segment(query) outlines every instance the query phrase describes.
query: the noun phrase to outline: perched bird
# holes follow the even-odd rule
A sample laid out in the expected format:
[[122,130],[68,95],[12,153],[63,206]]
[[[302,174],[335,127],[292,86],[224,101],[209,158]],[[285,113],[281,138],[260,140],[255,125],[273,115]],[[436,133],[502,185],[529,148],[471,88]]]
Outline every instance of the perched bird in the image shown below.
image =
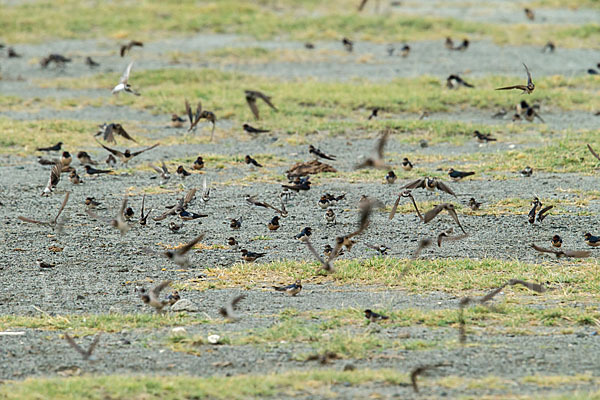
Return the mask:
[[100,64],[96,62],[89,56],[85,58],[85,62],[88,67],[93,68],[100,66]]
[[280,228],[279,219],[280,219],[279,216],[275,216],[268,222],[267,226],[269,230],[274,231],[275,231]]
[[126,53],[130,51],[134,46],[143,47],[143,43],[139,41],[135,41],[133,40],[128,43],[120,46],[120,56],[123,57],[124,57]]
[[115,135],[119,135],[126,139],[137,143],[137,141],[130,136],[125,130],[121,124],[116,123],[112,123],[108,124],[104,123],[105,124],[99,126],[100,131],[95,134],[96,137],[102,135],[104,140],[109,143],[115,143],[116,145]]
[[66,167],[67,167],[71,164],[72,158],[71,154],[67,151],[64,151],[61,156],[60,162],[63,164],[63,168]]
[[229,237],[227,241],[228,245],[232,250],[237,251],[238,247],[239,247],[239,243],[237,241],[234,237]]
[[204,238],[205,234],[201,234],[183,246],[173,250],[167,250],[164,254],[165,256],[177,265],[183,267],[187,267],[191,264],[187,254],[194,246]]
[[37,151],[51,152],[52,151],[60,151],[63,143],[61,142],[59,142],[53,146],[41,148],[37,148]]
[[389,166],[385,163],[384,156],[384,149],[388,139],[389,131],[385,130],[377,142],[374,156],[366,159],[366,160],[355,166],[355,169],[359,169],[368,167],[370,168],[385,169],[389,169]]
[[535,15],[533,11],[529,8],[524,8],[524,12],[526,17],[531,21],[533,21],[535,19]]
[[460,51],[464,51],[468,48],[470,43],[468,39],[465,38],[460,44],[453,49],[453,50]]
[[571,258],[586,258],[591,255],[591,251],[575,251],[559,250],[555,250],[543,248],[534,244],[530,245],[537,251],[543,253],[547,253],[554,254],[558,258],[564,257]]
[[548,41],[545,45],[542,50],[543,53],[547,52],[552,53],[554,53],[556,47],[554,43],[552,41]]
[[119,158],[123,164],[127,164],[130,160],[139,155],[145,152],[155,148],[160,145],[157,143],[145,149],[138,151],[132,153],[129,149],[126,149],[124,153],[118,150],[110,148],[98,142],[102,147],[113,155]]
[[385,315],[374,312],[370,309],[366,309],[364,312],[366,318],[371,322],[375,322],[389,319],[389,316],[385,316]]
[[8,59],[9,58],[20,58],[21,56],[21,54],[17,53],[15,49],[13,47],[9,47],[7,50]]
[[533,92],[535,88],[535,86],[532,80],[531,75],[529,71],[527,66],[523,63],[523,65],[526,71],[528,80],[527,81],[527,85],[516,85],[498,88],[494,89],[497,90],[508,90],[515,89],[522,90],[522,93],[526,93],[529,94]]
[[204,164],[205,165],[202,157],[200,156],[198,156],[196,160],[194,162],[192,166],[192,169],[196,170],[200,170],[204,168]]
[[367,247],[372,249],[376,251],[382,256],[387,255],[387,251],[390,250],[389,247],[388,247],[384,245],[377,245],[365,244]]
[[306,228],[302,229],[300,233],[294,236],[296,238],[294,239],[302,240],[306,237],[310,237],[312,234],[312,229],[309,227],[304,227]]
[[191,175],[192,174],[187,171],[187,169],[186,171],[182,165],[179,165],[176,170],[177,175],[182,179],[182,180]]
[[60,54],[50,54],[50,55],[44,58],[40,61],[40,65],[44,68],[48,67],[53,61],[57,67],[63,67],[67,64],[65,63],[71,62],[71,59],[64,56]]
[[118,94],[123,91],[129,93],[133,94],[140,97],[140,93],[136,92],[128,82],[133,64],[134,64],[133,60],[127,67],[125,71],[121,77],[119,82],[112,90],[112,94]]
[[449,50],[454,50],[454,45],[453,41],[450,37],[446,37],[444,46]]
[[252,135],[257,135],[261,133],[265,133],[270,132],[270,130],[264,129],[255,128],[252,126],[246,123],[244,123],[243,126],[243,130],[249,134]]
[[256,103],[257,99],[261,99],[274,110],[278,111],[276,107],[272,103],[270,97],[259,91],[249,90],[245,90],[245,95],[246,101],[252,112],[256,120],[260,119],[259,118],[259,111]]
[[409,45],[405,44],[401,49],[401,56],[405,58],[406,57],[409,55],[411,49]]
[[585,233],[584,238],[585,236],[585,243],[590,246],[592,247],[596,247],[600,246],[600,237],[598,236],[594,236],[589,233]]
[[183,210],[179,211],[179,216],[181,220],[185,221],[189,221],[194,220],[200,218],[208,217],[208,214],[198,214],[193,212],[185,211],[187,210]]
[[386,174],[385,179],[388,184],[394,184],[397,179],[397,177],[393,170],[391,170]]
[[162,313],[165,306],[169,305],[169,300],[160,300],[160,292],[173,282],[169,280],[165,280],[160,283],[153,288],[148,291],[144,288],[140,289],[140,297],[144,304],[146,304],[154,308],[157,313]]
[[454,170],[453,168],[449,168],[448,170],[448,174],[450,178],[454,181],[458,181],[468,176],[474,175],[476,173],[474,172],[466,172]]
[[247,262],[253,262],[257,260],[257,259],[266,255],[266,253],[262,253],[250,252],[246,249],[242,249],[241,252],[242,259]]
[[244,159],[246,164],[248,164],[255,167],[264,167],[260,164],[253,158],[249,155],[246,155]]
[[87,350],[85,350],[75,342],[73,338],[65,332],[64,336],[69,345],[77,352],[83,357],[83,360],[92,360],[92,354],[96,347],[99,342],[101,336],[101,332],[97,334],[92,342],[89,346]]
[[230,220],[230,228],[237,230],[241,228],[242,220],[242,216],[241,216],[237,219],[234,218]]
[[180,231],[181,228],[183,228],[184,224],[182,221],[181,224],[176,224],[175,222],[171,221],[169,224],[169,228],[172,233],[176,233]]
[[527,166],[524,169],[519,172],[522,176],[527,177],[531,177],[533,173],[533,171],[531,167]]
[[469,200],[468,205],[473,211],[479,210],[481,203],[476,201],[475,198],[471,197]]
[[322,195],[320,199],[317,204],[318,204],[319,207],[323,209],[326,209],[331,206],[331,202],[330,201],[326,195]]
[[555,247],[559,248],[561,247],[563,242],[562,238],[558,235],[554,235],[551,239],[552,246]]
[[78,151],[77,157],[80,163],[85,165],[86,164],[93,165],[97,165],[97,162],[92,160],[88,153],[84,151],[80,151],[79,153]]
[[314,155],[316,159],[321,158],[329,160],[335,161],[336,157],[335,155],[326,154],[319,149],[314,147],[313,145],[309,145],[309,154],[310,154]]
[[75,185],[83,183],[83,182],[80,177],[75,170],[71,171],[71,172],[69,177],[72,184],[76,184]]
[[50,194],[59,182],[63,167],[62,163],[59,161],[51,168],[49,180],[46,186],[41,194],[43,196],[49,196]]
[[95,209],[100,205],[103,203],[96,201],[97,200],[93,197],[87,197],[85,200],[84,204],[85,204],[87,208],[91,209]]
[[276,291],[285,292],[287,295],[292,296],[296,296],[302,289],[302,287],[301,280],[298,279],[292,284],[284,286],[273,286],[273,287]]
[[152,169],[158,173],[161,179],[161,185],[167,183],[170,178],[170,173],[164,161],[163,160],[160,168],[152,164],[148,164]]
[[487,143],[491,141],[496,141],[497,139],[492,137],[491,134],[483,134],[477,130],[475,130],[473,134],[474,137],[476,137],[478,142],[483,143]]
[[381,109],[376,107],[371,110],[371,113],[367,119],[370,120],[371,120],[378,117],[378,113],[380,110]]
[[336,224],[336,216],[333,210],[334,209],[329,208],[326,212],[325,215],[325,219],[327,224]]
[[430,191],[434,191],[435,189],[440,190],[449,194],[456,197],[456,194],[444,183],[434,178],[427,177],[425,178],[419,179],[409,183],[400,189],[413,189],[422,188],[426,189]]
[[445,210],[448,212],[448,213],[460,228],[464,234],[466,233],[459,221],[454,205],[448,203],[444,203],[434,207],[434,208],[428,211],[424,214],[423,219],[424,223],[427,223],[434,219],[438,214]]
[[413,165],[409,160],[409,159],[405,157],[402,162],[401,164],[402,168],[406,171],[409,171],[413,169]]
[[353,47],[354,43],[349,39],[345,37],[342,39],[342,43],[346,51],[351,52],[353,51]]
[[473,85],[463,80],[459,75],[453,74],[449,76],[448,75],[446,86],[450,89],[456,89],[462,86],[470,88],[471,88],[475,87]]
[[176,114],[172,114],[171,119],[171,126],[175,128],[182,128],[186,120],[178,115]]
[[219,310],[220,315],[232,321],[239,320],[240,317],[235,313],[235,309],[238,303],[246,297],[245,293],[232,298],[226,305],[225,307],[221,307]]

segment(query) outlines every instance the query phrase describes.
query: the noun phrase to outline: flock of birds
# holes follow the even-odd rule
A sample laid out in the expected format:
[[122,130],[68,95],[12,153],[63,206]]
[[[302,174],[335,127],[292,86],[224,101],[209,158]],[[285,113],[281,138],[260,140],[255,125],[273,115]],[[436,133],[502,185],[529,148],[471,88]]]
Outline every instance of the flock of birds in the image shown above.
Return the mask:
[[[447,213],[460,230],[460,234],[454,234],[454,228],[447,229],[432,237],[421,239],[412,259],[417,259],[423,249],[434,244],[441,247],[444,242],[462,240],[468,236],[453,203],[444,202],[421,214],[413,192],[422,189],[430,192],[438,191],[457,198],[449,184],[437,178],[424,177],[403,185],[388,217],[393,220],[402,199],[409,199],[420,222],[427,224],[443,213]],[[357,240],[368,228],[372,211],[384,205],[378,200],[364,195],[360,201],[357,227],[347,234],[338,236],[320,252],[311,243],[312,228],[306,226],[295,238],[303,242],[325,273],[333,273],[338,256],[350,251]],[[195,200],[205,203],[210,200],[210,189],[204,177],[201,193],[194,187],[159,214],[149,218],[154,209],[145,209],[145,195],[142,199],[141,210],[136,222],[145,227],[150,220],[159,221],[170,219],[169,229],[174,232],[180,230],[184,223],[209,216],[188,210]],[[61,155],[56,159],[38,158],[41,164],[51,166],[49,180],[42,192],[42,196],[50,196],[60,183],[63,174],[68,174],[72,184],[78,185],[84,182],[73,165],[73,156],[59,144],[38,148],[39,152]],[[269,231],[278,231],[281,219],[289,216],[286,205],[293,193],[305,192],[311,189],[310,175],[289,175],[275,206],[251,196],[246,197],[247,204],[271,210],[276,214],[267,224]],[[97,215],[95,211],[101,203],[88,196],[84,203],[90,219],[103,221],[125,235],[136,221],[134,211],[125,197],[115,217],[106,219]],[[541,284],[512,279],[480,298],[465,297],[459,301],[459,330],[461,343],[466,340],[463,309],[473,303],[485,304],[508,286],[520,285],[538,293],[546,292],[546,288]],[[384,151],[391,132],[385,130],[378,139],[373,154],[356,165],[355,169],[372,168],[387,171],[384,181],[388,184],[395,184],[397,176],[386,159]],[[212,111],[205,110],[199,101],[194,112],[189,102],[184,100],[186,118],[172,113],[171,122],[173,127],[182,128],[189,122],[188,133],[197,129],[200,120],[212,123],[211,141],[214,137],[216,117]],[[161,313],[182,298],[176,290],[164,298],[160,295],[172,282],[166,279],[151,289],[137,288],[141,301]],[[139,155],[158,147],[159,143],[137,151],[126,149],[122,151],[102,143],[96,138],[98,145],[108,153],[105,162],[109,168],[116,166],[118,161],[124,166]],[[187,254],[205,237],[202,233],[181,247],[162,252],[163,256],[178,266],[189,267],[191,263]],[[591,255],[590,251],[568,250],[562,249],[562,240],[558,234],[553,236],[550,249],[532,243],[532,247],[536,252],[554,254],[557,258],[566,257],[584,258]],[[118,137],[138,143],[119,123],[104,123],[95,135],[108,144],[115,144]],[[245,90],[244,97],[255,120],[260,120],[259,100],[275,111],[279,111],[270,96],[257,90]],[[318,200],[317,206],[325,211],[324,218],[327,224],[336,224],[336,217],[333,206],[345,198],[345,194],[336,196],[325,192]],[[23,216],[17,217],[23,222],[47,226],[58,231],[64,229],[64,220],[61,215],[71,196],[67,190],[56,217],[46,222]],[[95,161],[86,151],[79,151],[76,156],[88,176],[110,174],[112,169],[99,169],[100,161]],[[137,96],[142,95],[130,83],[134,63],[130,62],[112,92],[116,95],[125,93]],[[524,99],[517,104],[513,120],[526,119],[532,122],[536,117],[543,122],[537,105],[530,106]],[[530,224],[543,222],[554,205],[544,206],[537,196],[532,202],[528,218]],[[531,94],[536,89],[529,68],[523,63],[527,82],[497,88],[496,90],[517,90],[524,94]],[[235,309],[246,296],[242,294],[233,298],[218,311],[222,316],[232,321],[240,319]],[[267,254],[242,249],[234,236],[228,238],[228,246],[239,251],[244,262],[253,262]],[[308,153],[320,162],[335,162],[337,157],[310,144]],[[95,338],[88,349],[83,349],[66,333],[67,342],[87,360],[98,343],[100,335]],[[302,282],[298,280],[288,285],[274,286],[274,290],[296,297],[302,290]],[[162,186],[169,181],[172,173],[163,160],[160,167],[150,163]],[[72,60],[59,54],[52,54],[42,59],[41,66],[45,68],[52,63],[63,66]],[[474,87],[454,73],[447,78],[447,88]],[[429,369],[447,365],[443,363],[418,367],[410,373],[414,389],[418,391],[416,377]],[[466,51],[470,45],[466,38],[456,46],[451,38],[446,38],[445,47],[453,51]],[[472,171],[461,171],[450,168],[447,176],[455,182],[476,174]],[[364,317],[371,322],[386,320],[388,316],[366,308]],[[242,128],[249,134],[255,136],[270,131],[245,123]],[[122,58],[135,47],[143,47],[143,42],[131,41],[120,48]],[[491,135],[475,131],[472,135],[481,143],[496,141]],[[600,246],[600,237],[585,233],[585,244],[594,247]],[[244,162],[252,168],[263,168],[262,164],[250,155],[245,155]],[[179,165],[174,173],[182,180],[191,175],[184,165]],[[188,168],[198,171],[206,167],[201,155]],[[235,231],[242,227],[243,219],[233,218],[228,226]],[[388,250],[387,246],[366,244],[384,256]],[[405,157],[399,165],[408,172],[414,165]],[[345,37],[341,43],[348,52],[353,50],[353,42]],[[479,209],[482,204],[472,197],[467,204],[473,210]],[[401,50],[402,57],[409,56],[410,46],[404,45]],[[85,63],[95,68],[98,63],[87,56]],[[527,166],[520,174],[530,177],[533,171]],[[376,118],[380,110],[374,107],[368,119]],[[13,48],[8,48],[9,57],[20,57]],[[39,259],[40,268],[55,267]],[[526,8],[525,12],[529,19],[534,19],[533,11]],[[600,157],[589,144],[590,153],[600,161]],[[554,51],[555,45],[550,43],[543,50]],[[507,112],[502,111],[493,118],[503,118]],[[319,358],[323,363],[333,354]],[[359,10],[364,8],[367,0],[362,0]],[[411,263],[407,263],[403,275],[410,269]],[[395,50],[391,46],[387,51],[391,56]],[[306,48],[314,48],[313,44],[307,43]],[[144,249],[149,253],[156,253],[150,249]]]

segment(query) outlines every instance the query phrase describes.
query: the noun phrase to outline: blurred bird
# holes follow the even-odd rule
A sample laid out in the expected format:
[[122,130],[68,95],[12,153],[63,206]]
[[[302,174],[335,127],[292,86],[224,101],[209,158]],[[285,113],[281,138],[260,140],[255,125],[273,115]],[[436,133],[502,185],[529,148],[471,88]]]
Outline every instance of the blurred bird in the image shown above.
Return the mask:
[[133,94],[140,97],[140,93],[136,92],[128,82],[133,64],[134,64],[133,60],[127,67],[125,71],[121,77],[119,82],[112,90],[112,94],[118,95],[121,92],[125,92]]
[[130,51],[134,46],[143,47],[143,43],[139,41],[135,41],[133,40],[128,43],[124,45],[121,45],[120,50],[120,56],[123,57],[127,54],[126,53]]

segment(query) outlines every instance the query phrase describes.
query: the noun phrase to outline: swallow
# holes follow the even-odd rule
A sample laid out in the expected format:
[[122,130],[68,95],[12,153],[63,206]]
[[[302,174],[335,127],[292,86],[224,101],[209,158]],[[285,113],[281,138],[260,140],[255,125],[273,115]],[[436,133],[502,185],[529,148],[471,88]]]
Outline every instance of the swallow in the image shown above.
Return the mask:
[[542,208],[542,204],[539,199],[536,196],[531,203],[532,208],[528,214],[528,220],[531,225],[535,222],[537,211],[541,209]]
[[533,171],[531,167],[527,166],[524,169],[519,172],[522,176],[527,177],[531,177],[533,173]]
[[546,53],[547,50],[550,53],[554,53],[556,47],[554,43],[552,41],[548,41],[545,45],[542,50],[542,53]]
[[453,236],[449,236],[453,233],[453,227],[441,232],[437,235],[437,243],[438,247],[441,247],[442,242],[447,241],[454,241],[461,240],[467,237],[469,235],[465,234]]
[[434,207],[434,208],[428,211],[424,214],[423,221],[425,223],[427,223],[434,219],[438,214],[445,210],[446,210],[459,227],[460,227],[462,232],[466,234],[466,232],[460,223],[455,209],[454,205],[449,203],[444,203]]
[[246,200],[249,204],[254,205],[259,207],[268,208],[273,210],[278,213],[283,217],[287,217],[288,214],[284,203],[282,199],[281,202],[281,209],[279,209],[273,206],[268,203],[260,201],[256,199],[256,196],[248,196],[247,195]]
[[242,217],[237,218],[239,219],[231,219],[230,222],[230,228],[237,230],[241,228],[242,221]]
[[193,212],[189,212],[185,210],[180,210],[179,215],[180,219],[184,221],[189,221],[194,220],[200,218],[208,217],[208,214],[198,214]]
[[184,224],[182,221],[181,224],[176,224],[175,222],[171,221],[169,224],[169,228],[172,233],[176,233],[179,232],[180,229],[183,228]]
[[234,321],[238,320],[241,318],[235,313],[235,309],[238,303],[246,297],[245,293],[232,298],[225,307],[221,307],[219,310],[220,315],[229,320]]
[[65,63],[71,62],[71,59],[64,56],[60,54],[50,54],[50,55],[44,58],[40,61],[40,65],[44,68],[48,67],[53,61],[57,67],[63,67],[67,64]]
[[143,47],[143,42],[133,40],[128,43],[124,45],[121,45],[120,50],[120,56],[123,57],[124,57],[126,53],[130,51],[134,46]]
[[473,197],[469,199],[468,206],[474,211],[476,211],[480,209],[481,203],[476,201]]
[[561,247],[563,242],[562,238],[558,235],[554,235],[551,239],[551,242],[553,247],[559,248]]
[[150,209],[145,215],[144,213],[145,199],[145,195],[144,193],[142,200],[141,211],[139,221],[140,225],[145,226],[147,225],[147,219],[150,214],[152,211],[152,209]]
[[56,267],[56,265],[54,264],[49,263],[45,262],[41,259],[39,259],[38,258],[37,263],[40,269],[51,269]]
[[57,214],[54,219],[47,222],[38,221],[22,216],[18,216],[18,219],[24,222],[32,223],[42,225],[49,226],[53,228],[58,228],[57,230],[61,231],[64,222],[58,220],[63,211],[68,201],[70,194],[69,192],[66,192],[65,196]]
[[48,196],[57,185],[59,182],[63,167],[62,163],[59,161],[51,168],[49,180],[41,195],[44,196]]
[[304,237],[310,237],[312,234],[312,229],[309,227],[304,227],[306,228],[302,229],[300,233],[294,236],[295,239],[299,240],[303,240]]
[[176,204],[172,206],[168,206],[166,211],[158,217],[153,217],[153,221],[161,221],[168,217],[168,216],[175,215],[179,213],[185,209],[194,198],[197,190],[196,188],[192,188],[187,193],[184,198],[180,198]]
[[189,132],[196,129],[198,123],[202,117],[202,106],[201,102],[198,102],[195,114],[192,114],[192,110],[190,105],[187,99],[185,101],[186,114],[187,113],[190,124],[188,131]]
[[159,142],[145,149],[138,151],[132,153],[129,149],[125,149],[125,153],[115,149],[112,149],[98,142],[105,150],[109,151],[112,155],[116,156],[120,159],[123,164],[127,164],[130,160],[139,155],[158,146],[159,146]]
[[80,177],[74,169],[73,171],[71,171],[69,178],[72,184],[76,184],[75,185],[83,183],[83,182]]
[[387,255],[387,253],[390,249],[390,248],[384,245],[377,245],[365,244],[367,247],[372,249],[376,251],[382,256]]
[[587,70],[588,74],[592,75],[596,75],[600,74],[597,70],[591,68]]
[[165,256],[177,265],[184,267],[189,267],[190,263],[189,259],[186,254],[200,241],[204,238],[205,234],[201,234],[183,246],[174,250],[167,250],[164,254]]
[[585,243],[590,246],[592,247],[596,247],[600,246],[600,237],[598,236],[594,236],[589,233],[587,233],[584,235],[585,239]]
[[59,142],[53,146],[42,148],[37,148],[37,151],[51,152],[52,151],[60,151],[63,143],[61,142]]
[[423,221],[423,216],[422,216],[412,195],[410,190],[404,190],[404,191],[400,193],[395,202],[390,213],[389,218],[391,220],[392,220],[397,210],[401,198],[406,197],[410,198],[413,205],[420,220]]
[[323,195],[317,203],[320,208],[325,209],[326,209],[331,206],[331,202],[326,195]]
[[60,160],[63,165],[63,168],[69,166],[72,160],[72,156],[71,155],[68,151],[64,151],[61,156],[61,158]]
[[48,160],[50,159],[46,159],[40,156],[38,156],[38,163],[42,165],[52,165],[56,164],[59,160],[54,159]]
[[444,366],[449,366],[449,364],[447,363],[436,363],[438,364],[426,365],[420,366],[413,369],[411,372],[410,376],[411,380],[411,384],[415,393],[418,393],[419,391],[417,383],[417,377],[427,371],[433,369],[438,368]]
[[169,300],[160,300],[160,292],[173,282],[169,280],[165,280],[160,283],[153,288],[148,291],[144,288],[140,289],[140,297],[144,304],[146,304],[154,308],[157,313],[161,314],[165,306],[169,305]]
[[149,164],[149,165],[152,169],[158,173],[161,179],[161,185],[164,185],[170,178],[170,173],[164,161],[162,161],[161,168],[159,168],[153,164]]
[[393,170],[391,170],[386,174],[385,179],[387,184],[394,184],[397,179],[397,177]]
[[446,37],[445,42],[445,47],[449,50],[454,50],[454,44],[451,38],[450,37]]
[[243,126],[243,130],[247,133],[251,135],[257,135],[257,134],[270,132],[270,130],[264,129],[255,128],[250,125],[246,123],[244,123]]
[[237,251],[238,247],[239,247],[239,243],[237,241],[234,237],[229,237],[227,241],[228,247],[229,245],[231,249],[235,251]]
[[181,165],[177,167],[176,172],[177,174],[182,180],[191,175],[192,174],[187,171],[186,171],[182,165]]
[[409,55],[411,49],[409,45],[405,44],[401,49],[401,55],[404,59],[405,58]]
[[448,174],[450,178],[454,181],[458,181],[468,176],[474,175],[476,173],[474,172],[465,172],[454,170],[453,168],[449,168],[451,169],[448,169]]
[[85,204],[87,208],[91,209],[95,209],[100,205],[103,203],[96,201],[94,197],[87,197],[85,200],[84,204]]
[[468,48],[470,43],[468,39],[463,39],[463,41],[457,46],[452,50],[460,51],[464,51]]
[[10,46],[7,50],[7,54],[9,58],[20,58],[21,56],[21,54],[17,53],[15,49],[11,47]]
[[186,120],[178,115],[176,114],[172,114],[171,119],[171,126],[174,128],[182,128]]
[[89,346],[87,350],[85,350],[77,344],[71,336],[66,333],[65,332],[64,336],[69,345],[77,352],[82,356],[85,361],[93,359],[92,354],[96,347],[99,342],[101,336],[101,332],[97,334],[92,342]]
[[267,225],[268,229],[272,231],[276,231],[280,227],[279,220],[279,216],[274,216]]
[[319,149],[314,147],[313,145],[309,145],[309,154],[310,154],[314,155],[316,159],[321,158],[334,161],[336,160],[336,156],[334,155],[327,154],[323,152]]
[[587,147],[588,149],[595,158],[599,161],[600,161],[600,155],[598,155],[591,146],[592,145],[587,144]]
[[591,251],[575,251],[559,250],[555,250],[543,248],[532,243],[532,248],[539,252],[543,253],[547,253],[554,254],[558,258],[564,257],[571,258],[586,258],[591,255]]
[[126,219],[125,212],[126,212],[128,199],[125,197],[122,202],[121,208],[117,214],[116,218],[111,221],[111,226],[119,230],[122,236],[131,228],[127,222],[127,217]]
[[367,159],[361,163],[355,166],[355,169],[359,169],[369,167],[380,169],[389,169],[389,166],[385,163],[384,158],[384,149],[388,139],[389,133],[387,129],[381,136],[378,140],[375,150],[375,155]]
[[133,60],[127,67],[125,71],[121,77],[119,82],[112,90],[112,94],[118,94],[123,91],[129,93],[133,94],[140,97],[140,93],[136,92],[128,82],[133,64],[134,64]]
[[459,76],[457,75],[453,74],[449,76],[448,75],[446,87],[450,89],[456,89],[462,86],[470,88],[471,88],[475,87],[473,85],[465,81]]
[[433,244],[433,240],[430,238],[424,238],[419,241],[417,249],[414,252],[411,258],[413,259],[417,259],[424,248],[431,246]]
[[532,123],[536,117],[543,123],[546,123],[536,110],[540,107],[537,105],[531,106],[525,101],[523,99],[517,107],[517,114],[523,115],[526,120]]
[[166,299],[169,303],[169,307],[173,305],[181,299],[181,297],[178,291],[176,291],[178,290],[174,291],[166,297]]
[[487,143],[491,141],[497,141],[497,139],[492,137],[491,134],[483,134],[477,130],[475,130],[473,134],[474,137],[476,137],[478,142],[483,143]]
[[245,98],[248,105],[250,109],[256,120],[260,120],[258,107],[256,103],[257,99],[261,99],[274,110],[278,111],[276,107],[272,103],[270,97],[259,91],[249,90],[245,90]]
[[336,216],[333,210],[334,209],[329,208],[326,212],[324,216],[325,220],[327,224],[331,224],[335,225],[336,223]]
[[204,162],[202,157],[200,155],[194,162],[192,166],[192,169],[196,170],[200,170],[204,168]]
[[277,291],[284,292],[289,296],[296,296],[302,289],[302,287],[301,280],[298,279],[292,284],[284,286],[273,286],[273,288]]
[[242,259],[247,262],[253,262],[257,260],[257,259],[266,255],[266,253],[262,253],[250,252],[246,249],[242,249],[241,252]]
[[371,322],[375,322],[389,319],[389,316],[385,316],[385,315],[374,312],[370,309],[366,309],[364,312],[366,318]]
[[371,120],[378,117],[378,113],[380,110],[381,109],[376,107],[371,110],[371,113],[367,119],[367,120]]
[[402,162],[401,164],[402,168],[406,171],[409,171],[413,169],[413,165],[409,160],[409,159],[405,157]]
[[315,45],[312,43],[308,42],[307,41],[304,45],[305,48],[310,50],[315,48]]
[[91,68],[94,68],[100,66],[100,64],[96,62],[89,56],[85,58],[85,64]]
[[533,11],[529,8],[524,8],[524,12],[526,17],[531,21],[533,21],[535,19],[535,15]]
[[249,155],[246,155],[244,159],[245,161],[245,163],[258,168],[262,167],[264,167],[260,164],[253,158]]
[[296,184],[288,185],[282,185],[282,187],[296,192],[303,191],[308,191],[310,188],[311,183],[308,179],[304,181]]
[[125,130],[121,124],[116,123],[112,123],[108,124],[104,123],[105,124],[99,125],[100,130],[94,136],[98,136],[102,135],[104,140],[109,143],[115,143],[116,145],[115,135],[119,135],[126,139],[137,143],[137,141],[128,134]]
[[526,93],[529,94],[533,92],[535,88],[535,86],[532,80],[531,75],[529,71],[527,66],[523,63],[523,65],[526,71],[528,79],[527,81],[527,85],[516,85],[498,88],[494,89],[497,90],[508,90],[515,89],[522,90],[522,93]]
[[[325,257],[330,257],[330,256],[332,253],[333,249],[331,245],[328,244],[324,246],[324,248],[323,253]],[[343,252],[338,253],[341,255],[342,253]]]
[[456,197],[456,194],[444,183],[434,178],[427,177],[425,178],[419,179],[409,183],[400,189],[415,189],[422,188],[426,189],[430,191],[434,191],[436,189],[447,193],[451,195]]
[[342,39],[342,43],[346,51],[351,52],[353,51],[353,47],[354,43],[349,39],[345,37]]
[[127,207],[123,215],[124,215],[125,219],[129,222],[134,215],[134,211],[131,207]]

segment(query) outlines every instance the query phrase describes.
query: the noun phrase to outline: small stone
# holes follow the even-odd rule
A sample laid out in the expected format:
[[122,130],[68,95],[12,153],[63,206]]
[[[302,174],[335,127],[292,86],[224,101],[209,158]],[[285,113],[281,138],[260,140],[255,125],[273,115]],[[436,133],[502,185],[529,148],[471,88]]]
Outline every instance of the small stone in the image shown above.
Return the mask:
[[207,339],[210,344],[219,344],[220,338],[220,336],[215,334],[216,335],[209,335]]
[[184,327],[176,327],[172,328],[172,333],[186,333],[186,331]]

